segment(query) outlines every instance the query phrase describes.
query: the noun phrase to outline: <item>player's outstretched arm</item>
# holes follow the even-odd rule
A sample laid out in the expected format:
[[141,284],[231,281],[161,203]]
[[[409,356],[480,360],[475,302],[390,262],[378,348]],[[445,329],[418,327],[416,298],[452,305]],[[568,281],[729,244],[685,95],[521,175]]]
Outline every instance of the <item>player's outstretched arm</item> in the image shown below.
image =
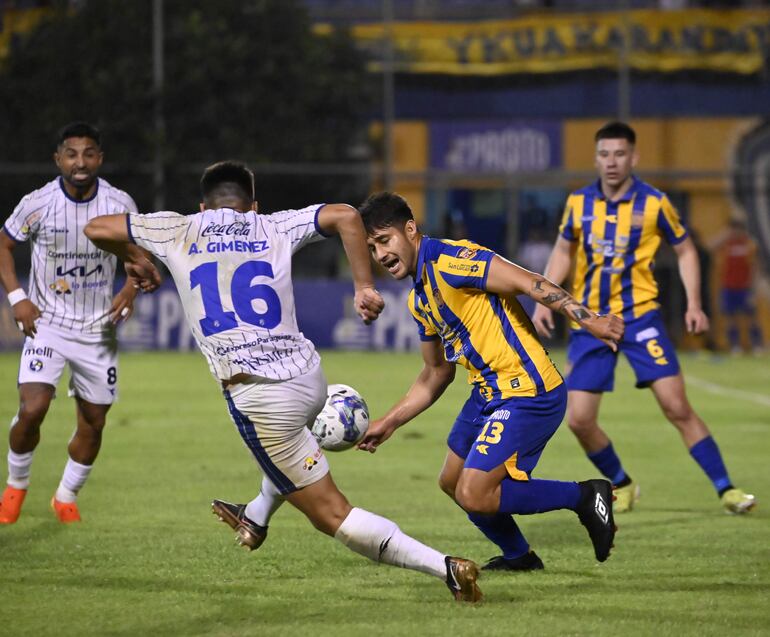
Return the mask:
[[9,297],[8,299],[12,306],[13,315],[16,323],[26,336],[33,337],[36,332],[35,321],[41,314],[39,309],[26,295],[17,276],[12,252],[16,245],[15,241],[0,229],[0,281]]
[[691,333],[699,334],[709,329],[709,319],[703,310],[700,291],[701,283],[700,265],[696,248],[691,238],[687,237],[684,241],[672,246],[677,256],[679,273],[685,290],[687,301],[687,307],[685,315],[685,323],[687,331]]
[[[90,241],[100,249],[113,253],[124,262],[130,285],[134,287],[138,285],[141,290],[147,292],[156,289],[160,284],[160,275],[157,269],[147,256],[145,251],[130,242],[126,214],[99,216],[91,220],[84,228],[84,232]],[[124,307],[117,310],[122,313]]]
[[[560,285],[566,280],[570,270],[575,247],[575,243],[560,236],[556,241],[543,275],[548,280]],[[532,319],[533,323],[538,333],[550,339],[554,326],[552,309],[539,303],[535,307]]]
[[394,433],[397,428],[405,424],[427,409],[438,399],[453,380],[455,373],[455,366],[444,358],[440,340],[437,339],[421,343],[424,366],[405,396],[394,405],[382,418],[372,421],[358,448],[372,453]]
[[368,323],[376,319],[384,308],[384,301],[375,287],[371,266],[366,232],[359,213],[355,208],[346,204],[328,204],[323,207],[318,215],[318,225],[325,234],[339,234],[350,265],[355,289],[354,303],[356,312],[364,322]]
[[116,214],[114,215],[104,215],[93,218],[84,228],[84,233],[92,243],[101,249],[115,254],[121,257],[120,253],[130,242],[127,222],[128,214]]
[[587,308],[559,286],[540,275],[535,274],[496,255],[490,263],[487,278],[486,291],[505,296],[509,295],[524,294],[553,311],[557,311],[575,321],[592,334],[610,346],[613,351],[617,351],[617,341],[622,337],[624,329],[623,320],[615,315],[598,315]]

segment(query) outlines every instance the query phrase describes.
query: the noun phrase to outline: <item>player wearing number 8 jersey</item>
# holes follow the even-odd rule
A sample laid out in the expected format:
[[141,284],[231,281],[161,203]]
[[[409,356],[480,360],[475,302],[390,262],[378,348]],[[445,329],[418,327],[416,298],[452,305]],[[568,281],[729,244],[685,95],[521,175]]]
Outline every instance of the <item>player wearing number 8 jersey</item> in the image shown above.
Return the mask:
[[[364,321],[376,320],[384,305],[373,284],[363,225],[355,209],[344,204],[320,205],[263,215],[256,212],[252,173],[240,163],[222,162],[207,168],[201,181],[203,200],[200,213],[185,216],[174,212],[122,215],[92,221],[85,232],[97,245],[127,259],[126,246],[130,240],[154,254],[166,265],[175,280],[189,325],[214,377],[221,383],[230,415],[240,436],[264,472],[261,494],[246,506],[215,500],[212,509],[237,532],[239,541],[251,549],[259,548],[266,536],[268,521],[285,499],[302,511],[319,530],[336,538],[352,550],[377,561],[425,572],[445,580],[456,600],[476,602],[482,596],[476,585],[478,570],[473,562],[444,555],[404,534],[392,521],[351,506],[332,480],[327,461],[308,428],[325,403],[326,383],[314,345],[297,329],[291,277],[291,257],[301,246],[338,232],[348,255],[356,289],[354,301],[356,311]],[[148,262],[133,262],[131,267],[144,268],[145,279],[156,275]]]
[[417,227],[408,203],[399,195],[386,192],[371,196],[361,207],[372,255],[395,279],[413,278],[408,307],[419,330],[424,367],[404,397],[381,418],[373,421],[358,448],[372,452],[402,426],[430,407],[454,379],[456,365],[465,367],[473,389],[448,435],[448,453],[439,479],[440,487],[468,513],[470,521],[503,551],[484,567],[493,570],[532,570],[544,567],[513,519],[512,514],[530,514],[562,509],[574,510],[588,530],[598,561],[607,560],[615,533],[610,507],[610,482],[593,479],[582,483],[535,479],[531,476],[547,443],[560,425],[566,406],[566,393],[562,378],[542,346],[529,319],[515,297],[522,292],[569,315],[611,347],[623,332],[622,320],[615,316],[597,316],[549,281],[505,260],[484,247],[465,241],[438,240],[423,235]]
[[[4,225],[0,237],[0,278],[13,308],[14,319],[26,336],[18,374],[19,408],[9,432],[8,481],[0,507],[0,524],[16,523],[29,485],[33,453],[40,439],[40,429],[66,364],[70,369],[69,393],[76,398],[77,427],[68,445],[68,462],[51,504],[59,520],[66,523],[80,520],[76,497],[89,475],[100,448],[107,413],[117,393],[117,350],[114,325],[130,316],[136,291],[130,281],[113,297],[116,257],[94,247],[82,232],[87,222],[97,216],[137,210],[131,197],[97,176],[103,158],[99,131],[89,124],[78,122],[67,125],[59,133],[54,158],[61,176],[24,197]],[[32,262],[28,299],[16,275],[12,252],[18,243],[30,240]]]
[[[708,330],[708,319],[701,308],[699,263],[696,249],[677,213],[666,195],[633,176],[632,171],[637,161],[634,130],[624,123],[612,122],[596,132],[596,163],[599,181],[569,196],[558,238],[544,275],[559,284],[567,278],[573,258],[576,266],[572,293],[593,311],[622,313],[627,330],[619,346],[635,371],[638,388],[650,387],[667,418],[676,426],[692,456],[712,482],[727,513],[745,513],[755,506],[755,497],[733,487],[718,448],[709,431],[688,402],[674,347],[667,335],[658,308],[658,290],[652,271],[654,258],[662,237],[674,247],[687,297],[686,328],[695,334]],[[631,511],[640,491],[625,470],[606,433],[598,426],[598,411],[603,391],[612,391],[617,355],[578,325],[573,322],[568,349],[569,425],[592,462],[615,485],[615,512]],[[549,309],[538,305],[532,319],[541,335],[550,336],[553,325]]]

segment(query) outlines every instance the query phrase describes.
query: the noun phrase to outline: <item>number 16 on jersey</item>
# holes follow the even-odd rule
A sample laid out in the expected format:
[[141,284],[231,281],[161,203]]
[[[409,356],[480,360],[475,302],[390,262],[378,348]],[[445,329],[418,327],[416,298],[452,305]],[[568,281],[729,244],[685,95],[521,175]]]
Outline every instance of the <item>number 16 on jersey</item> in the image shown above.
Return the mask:
[[[239,321],[265,329],[272,329],[281,322],[281,302],[275,290],[267,284],[253,282],[256,277],[274,278],[271,264],[263,261],[249,261],[239,266],[233,273],[229,290],[235,312],[224,311],[219,286],[218,261],[203,263],[190,272],[190,289],[200,286],[205,315],[199,322],[204,336],[210,336],[237,327]],[[263,300],[265,307],[264,312],[257,312],[252,305],[255,300]]]

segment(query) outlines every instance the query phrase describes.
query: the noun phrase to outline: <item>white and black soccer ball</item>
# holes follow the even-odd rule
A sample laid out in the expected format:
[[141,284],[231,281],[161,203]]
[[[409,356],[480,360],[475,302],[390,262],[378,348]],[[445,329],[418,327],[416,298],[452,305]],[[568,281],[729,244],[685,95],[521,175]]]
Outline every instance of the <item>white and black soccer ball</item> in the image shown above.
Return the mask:
[[327,399],[323,409],[318,415],[311,429],[312,433],[324,450],[333,451],[343,451],[356,445],[363,437],[368,429],[369,421],[369,413],[366,403],[359,393],[351,387],[341,384],[328,385],[327,394]]

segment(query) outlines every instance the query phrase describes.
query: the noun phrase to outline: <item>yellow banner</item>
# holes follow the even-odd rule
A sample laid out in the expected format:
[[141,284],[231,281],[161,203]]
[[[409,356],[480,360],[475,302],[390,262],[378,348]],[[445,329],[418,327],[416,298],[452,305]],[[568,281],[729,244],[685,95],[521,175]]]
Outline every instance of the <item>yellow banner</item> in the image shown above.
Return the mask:
[[[617,69],[625,48],[628,64],[636,70],[664,72],[698,70],[748,74],[760,72],[770,53],[770,10],[687,10],[679,11],[639,10],[626,13],[538,14],[511,20],[468,22],[399,22],[392,25],[397,72],[407,73],[490,75],[520,73],[544,73],[602,68]],[[384,49],[385,27],[380,23],[357,25],[352,28],[353,37],[373,55],[372,70],[381,70]],[[330,26],[316,25],[316,33],[329,33]]]
[[7,57],[12,39],[16,35],[24,34],[34,28],[45,15],[50,12],[50,9],[42,8],[34,8],[30,9],[0,9],[0,59]]

